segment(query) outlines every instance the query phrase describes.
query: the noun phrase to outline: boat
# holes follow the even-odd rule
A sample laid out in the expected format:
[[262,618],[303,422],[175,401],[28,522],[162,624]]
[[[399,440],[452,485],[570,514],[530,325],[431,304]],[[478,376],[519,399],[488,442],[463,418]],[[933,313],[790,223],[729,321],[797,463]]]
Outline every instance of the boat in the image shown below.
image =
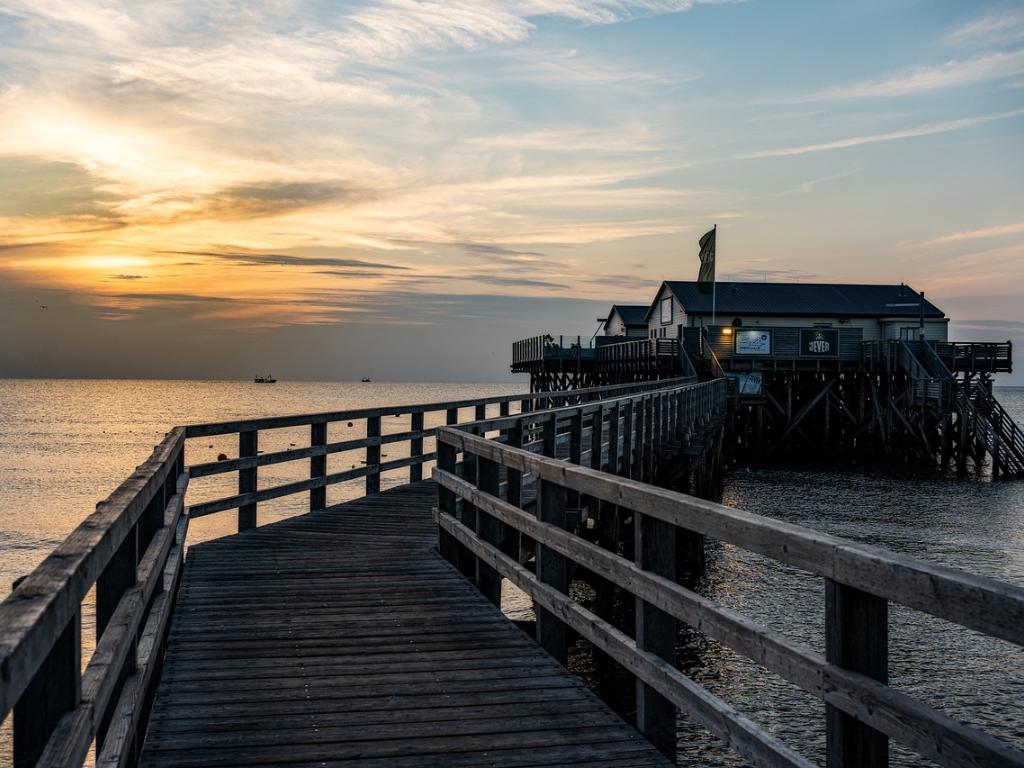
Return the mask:
[[363,377],[361,380],[362,383],[370,383],[371,381],[372,380],[368,377]]
[[254,377],[254,383],[261,384],[274,384],[277,380],[269,372],[266,376],[258,376]]

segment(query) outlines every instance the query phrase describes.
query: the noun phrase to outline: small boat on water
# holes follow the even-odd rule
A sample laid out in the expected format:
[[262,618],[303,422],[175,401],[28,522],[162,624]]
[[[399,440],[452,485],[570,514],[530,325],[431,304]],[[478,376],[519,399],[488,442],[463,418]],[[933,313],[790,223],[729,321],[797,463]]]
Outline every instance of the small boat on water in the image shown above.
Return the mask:
[[260,376],[258,375],[254,377],[254,383],[261,384],[274,384],[277,380],[269,373],[265,376]]
[[371,381],[372,380],[368,377],[363,377],[361,380],[362,383],[370,383]]

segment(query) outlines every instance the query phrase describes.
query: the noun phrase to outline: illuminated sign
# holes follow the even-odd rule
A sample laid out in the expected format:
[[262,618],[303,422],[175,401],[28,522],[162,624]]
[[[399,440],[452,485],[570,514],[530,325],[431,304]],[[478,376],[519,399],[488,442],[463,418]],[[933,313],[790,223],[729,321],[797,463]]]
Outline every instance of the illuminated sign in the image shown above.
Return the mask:
[[734,354],[739,355],[755,355],[768,356],[772,354],[772,330],[760,329],[755,330],[736,328],[734,335]]

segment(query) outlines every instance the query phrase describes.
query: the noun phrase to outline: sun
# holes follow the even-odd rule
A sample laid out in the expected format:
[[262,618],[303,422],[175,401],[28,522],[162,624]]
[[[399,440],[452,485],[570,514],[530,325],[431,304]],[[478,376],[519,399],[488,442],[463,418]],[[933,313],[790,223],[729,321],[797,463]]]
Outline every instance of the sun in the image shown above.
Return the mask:
[[99,270],[106,270],[139,267],[145,267],[150,265],[149,259],[139,256],[122,256],[104,255],[102,256],[87,256],[76,259],[76,266],[84,268]]

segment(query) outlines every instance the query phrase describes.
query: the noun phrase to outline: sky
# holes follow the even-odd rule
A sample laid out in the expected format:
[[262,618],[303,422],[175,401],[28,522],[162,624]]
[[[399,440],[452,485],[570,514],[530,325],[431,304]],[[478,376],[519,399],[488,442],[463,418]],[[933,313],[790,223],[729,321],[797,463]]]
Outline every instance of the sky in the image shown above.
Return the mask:
[[910,283],[948,313],[956,340],[1024,340],[1024,3],[902,0],[699,2],[695,0],[255,0],[0,0],[0,377],[245,378],[267,370],[286,379],[498,380],[507,378],[511,341],[543,332],[591,335],[612,302],[648,303],[663,279],[696,279],[698,236],[717,224],[719,279]]

